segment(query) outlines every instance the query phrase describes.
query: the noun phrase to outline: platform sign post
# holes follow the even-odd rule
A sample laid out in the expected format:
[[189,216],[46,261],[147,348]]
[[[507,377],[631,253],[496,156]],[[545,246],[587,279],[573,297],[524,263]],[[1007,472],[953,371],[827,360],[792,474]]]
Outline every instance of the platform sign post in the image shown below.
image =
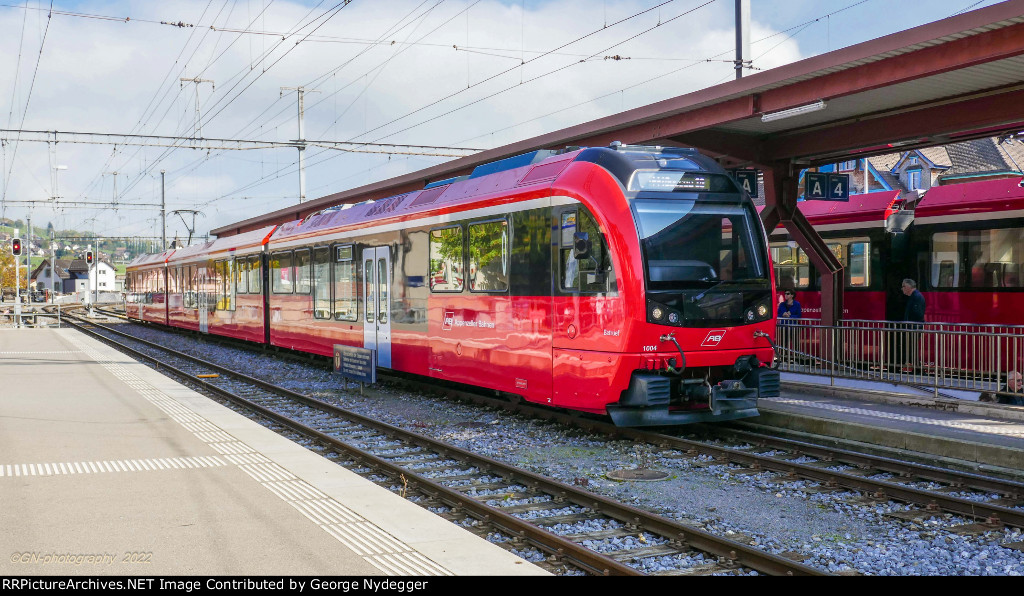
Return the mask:
[[360,396],[362,393],[364,384],[374,384],[376,380],[376,350],[345,345],[335,344],[333,364],[335,373],[340,374],[344,379],[358,381],[360,385]]
[[750,197],[755,198],[759,196],[757,180],[757,170],[747,169],[737,169],[734,174],[736,181],[740,186]]

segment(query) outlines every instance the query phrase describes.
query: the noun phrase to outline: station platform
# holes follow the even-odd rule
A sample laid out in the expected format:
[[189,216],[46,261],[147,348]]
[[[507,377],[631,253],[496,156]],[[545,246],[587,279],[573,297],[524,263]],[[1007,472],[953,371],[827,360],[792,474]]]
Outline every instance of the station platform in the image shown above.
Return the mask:
[[738,422],[737,426],[758,430],[767,427],[797,439],[814,437],[831,437],[835,445],[886,456],[915,458],[924,462],[1024,480],[1024,408],[957,399],[937,398],[918,391],[897,386],[883,387],[832,386],[828,377],[784,375],[781,397],[758,400],[761,416]]
[[0,521],[5,549],[0,554],[0,575],[343,575],[347,576],[548,575],[545,571],[193,391],[93,339],[71,329],[0,329]]

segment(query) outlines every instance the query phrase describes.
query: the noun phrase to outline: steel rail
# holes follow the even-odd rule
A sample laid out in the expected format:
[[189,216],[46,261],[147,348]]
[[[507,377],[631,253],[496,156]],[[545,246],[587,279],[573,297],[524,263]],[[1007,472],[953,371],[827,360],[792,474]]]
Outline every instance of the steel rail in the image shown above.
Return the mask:
[[[674,436],[632,428],[618,427],[608,423],[540,409],[542,417],[551,419],[583,429],[692,453],[707,455],[721,461],[741,464],[751,468],[783,473],[824,483],[828,486],[855,490],[879,499],[891,498],[931,509],[936,508],[974,518],[983,518],[993,525],[1005,524],[1013,527],[1024,528],[1024,511],[984,502],[979,502],[881,480],[875,480],[839,471],[826,470],[807,464],[801,464]],[[959,487],[974,485],[981,490],[990,490],[1011,498],[1018,498],[1024,494],[1024,487],[1018,483],[948,470],[946,479],[940,481]],[[813,445],[814,457],[837,463],[849,456],[880,470],[895,460]],[[925,479],[938,476],[942,469],[909,462],[896,462],[902,465],[904,472]],[[804,448],[802,443],[776,438],[777,444],[790,443],[786,448],[810,454],[812,447]],[[517,404],[518,411],[539,410],[533,406]],[[479,400],[493,405],[501,400],[479,396]]]
[[[496,471],[511,481],[517,481],[556,497],[596,511],[625,523],[645,528],[684,547],[688,546],[714,555],[733,565],[744,566],[773,575],[828,575],[824,571],[666,519],[587,491],[509,465],[364,416],[203,360],[89,321],[94,326],[192,362],[380,431],[386,434],[435,451],[443,455],[454,455],[486,471]],[[245,405],[276,421],[351,454],[356,459],[370,462],[393,473],[411,478],[427,494],[436,494],[439,499],[455,501],[484,520],[544,547],[548,552],[580,561],[581,566],[599,574],[643,575],[639,571],[494,508],[401,467],[379,458],[233,394],[223,389],[104,336],[96,331],[79,327],[84,331],[222,396]]]
[[[849,489],[869,494],[878,499],[890,498],[932,509],[936,508],[974,518],[986,519],[992,525],[1004,524],[1024,529],[1024,511],[994,504],[970,500],[881,480],[877,480],[833,470],[824,470],[813,465],[796,463],[702,442],[635,428],[620,427],[576,414],[567,414],[523,403],[514,403],[460,389],[444,388],[444,392],[455,397],[485,403],[491,406],[524,413],[612,436],[619,436],[665,448],[672,448],[695,454],[704,454],[719,460],[742,464],[751,468],[784,473],[824,483],[828,486]],[[956,487],[967,487],[996,492],[1012,499],[1024,495],[1024,485],[1017,483],[960,472],[943,470],[929,466],[825,447],[815,446],[785,439],[773,438],[779,448],[790,449],[828,461],[848,461],[854,465],[867,466],[946,483]],[[393,376],[407,384],[436,391],[439,385],[400,375]]]
[[[652,432],[637,428],[621,427],[575,414],[567,414],[522,403],[514,403],[457,389],[445,389],[447,394],[556,421],[582,429],[691,453],[707,455],[720,461],[738,463],[752,468],[784,473],[822,482],[829,486],[845,488],[867,493],[879,499],[892,498],[909,503],[988,520],[991,524],[1004,524],[1024,529],[1024,511],[984,502],[979,502],[880,480],[875,480],[838,471],[824,470],[809,464],[800,464],[675,436]],[[939,481],[959,487],[971,486],[983,490],[991,490],[1013,499],[1024,495],[1024,484],[926,466],[909,462],[898,462],[877,456],[855,453],[827,447],[811,446],[804,449],[805,444],[775,437],[781,448],[803,452],[826,461],[844,460],[847,455],[861,464],[882,469],[891,462],[902,465],[902,472],[925,479],[939,477]],[[398,376],[405,383],[437,390],[437,385]],[[943,471],[949,476],[941,478]]]

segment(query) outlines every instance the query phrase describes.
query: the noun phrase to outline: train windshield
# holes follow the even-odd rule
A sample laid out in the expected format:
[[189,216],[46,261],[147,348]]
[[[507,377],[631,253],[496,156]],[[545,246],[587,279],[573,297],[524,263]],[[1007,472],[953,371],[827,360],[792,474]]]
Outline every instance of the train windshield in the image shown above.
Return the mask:
[[767,282],[768,277],[761,230],[754,212],[748,205],[738,202],[717,202],[680,199],[647,199],[637,198],[633,203],[644,256],[648,289],[652,291],[667,290],[705,289],[727,282]]

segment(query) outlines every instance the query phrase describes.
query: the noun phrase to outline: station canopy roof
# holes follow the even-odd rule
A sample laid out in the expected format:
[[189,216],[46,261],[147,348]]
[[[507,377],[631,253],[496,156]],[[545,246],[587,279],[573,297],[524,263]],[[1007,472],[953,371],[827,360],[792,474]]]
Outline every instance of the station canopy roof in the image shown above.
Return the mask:
[[478,165],[543,148],[557,149],[569,146],[602,146],[613,142],[693,146],[719,159],[726,167],[805,167],[1024,130],[1024,0],[1012,0],[758,73],[743,78],[455,160],[412,173],[327,196],[213,230],[220,237],[302,218],[327,207],[385,197],[420,189],[428,183],[469,173]]

